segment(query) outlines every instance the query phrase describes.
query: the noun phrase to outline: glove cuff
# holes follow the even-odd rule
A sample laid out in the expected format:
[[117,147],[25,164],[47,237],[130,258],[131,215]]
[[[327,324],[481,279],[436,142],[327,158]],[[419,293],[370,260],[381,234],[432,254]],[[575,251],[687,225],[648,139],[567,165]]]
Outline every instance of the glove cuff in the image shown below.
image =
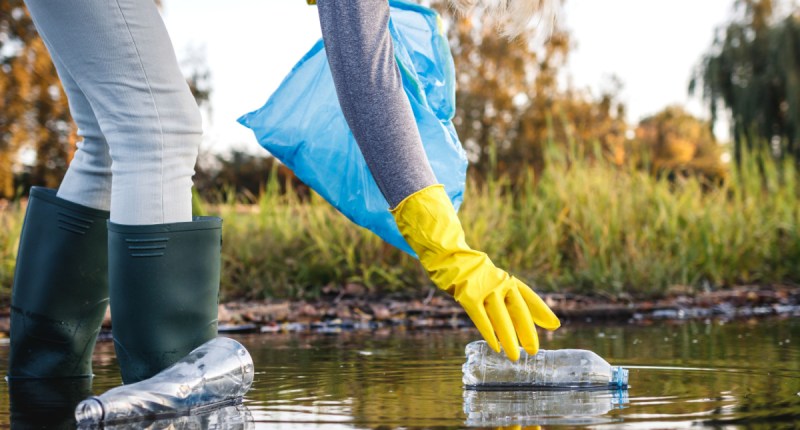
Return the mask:
[[[432,185],[414,193],[407,197],[391,211],[401,233],[418,256],[421,263],[428,273],[432,281],[441,289],[452,295],[459,296],[459,290],[466,286],[467,279],[484,276],[488,273],[479,269],[483,267],[492,266],[486,254],[472,249],[466,243],[462,226],[450,201],[442,185]],[[495,285],[498,281],[494,280],[485,284]]]
[[408,205],[414,205],[414,202],[421,199],[429,199],[431,198],[439,200],[441,199],[441,195],[444,195],[444,199],[449,200],[446,194],[443,184],[434,184],[423,188],[409,195],[403,199],[395,207],[390,209],[390,211],[396,219],[399,214],[403,212],[403,208]]
[[429,264],[441,257],[454,251],[470,249],[464,239],[463,229],[454,209],[446,193],[443,185],[436,184],[424,188],[406,197],[394,208],[390,210],[402,235],[417,254],[422,264],[430,270]]

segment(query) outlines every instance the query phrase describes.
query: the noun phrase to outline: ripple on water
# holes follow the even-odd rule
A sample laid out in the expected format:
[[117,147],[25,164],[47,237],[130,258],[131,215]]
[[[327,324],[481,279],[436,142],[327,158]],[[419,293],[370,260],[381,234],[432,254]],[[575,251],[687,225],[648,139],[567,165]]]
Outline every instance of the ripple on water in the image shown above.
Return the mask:
[[[629,367],[631,388],[626,392],[583,392],[509,393],[464,391],[461,382],[464,345],[478,337],[473,331],[394,332],[389,330],[331,335],[278,334],[235,336],[248,347],[256,365],[256,380],[245,401],[257,428],[320,429],[448,427],[567,424],[573,426],[590,425],[596,428],[680,428],[698,425],[722,427],[792,427],[800,415],[800,319],[762,320],[755,324],[735,320],[724,324],[686,321],[645,326],[581,326],[568,324],[542,341],[545,348],[581,348],[593,350],[614,364]],[[94,392],[99,393],[121,383],[111,342],[100,342],[94,361]],[[9,426],[10,416],[0,412],[0,428]],[[6,363],[7,347],[0,345],[0,363]],[[0,396],[3,411],[8,411],[8,396]]]

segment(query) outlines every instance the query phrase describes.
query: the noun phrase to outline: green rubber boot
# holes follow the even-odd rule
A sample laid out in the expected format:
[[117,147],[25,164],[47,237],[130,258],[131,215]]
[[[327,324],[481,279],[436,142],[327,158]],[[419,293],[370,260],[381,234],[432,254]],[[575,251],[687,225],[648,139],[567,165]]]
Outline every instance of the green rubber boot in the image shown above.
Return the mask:
[[220,271],[221,231],[221,218],[200,217],[191,222],[139,226],[108,223],[109,273],[112,325],[115,348],[121,371],[123,382],[127,384],[149,378],[182,358],[197,347],[216,336]]
[[71,378],[92,376],[91,357],[108,303],[107,221],[109,212],[89,208],[57,197],[55,190],[35,187],[31,191],[21,235],[15,273],[11,305],[10,347],[8,378]]

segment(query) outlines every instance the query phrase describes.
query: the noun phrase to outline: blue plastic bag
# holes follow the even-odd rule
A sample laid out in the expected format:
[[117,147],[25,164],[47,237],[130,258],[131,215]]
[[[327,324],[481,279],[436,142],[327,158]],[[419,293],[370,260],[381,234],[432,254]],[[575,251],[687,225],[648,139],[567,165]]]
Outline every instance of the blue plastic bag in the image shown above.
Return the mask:
[[[372,231],[389,243],[410,254],[415,255],[398,230],[387,203],[370,172],[340,109],[322,40],[320,40],[297,64],[264,106],[239,118],[239,122],[253,130],[260,144],[288,167],[304,182],[355,223]],[[389,28],[399,69],[422,139],[424,148],[437,180],[442,183],[455,208],[459,207],[462,201],[466,175],[467,159],[451,121],[455,111],[455,81],[453,59],[438,16],[433,10],[404,1],[392,0],[390,4],[391,16]]]

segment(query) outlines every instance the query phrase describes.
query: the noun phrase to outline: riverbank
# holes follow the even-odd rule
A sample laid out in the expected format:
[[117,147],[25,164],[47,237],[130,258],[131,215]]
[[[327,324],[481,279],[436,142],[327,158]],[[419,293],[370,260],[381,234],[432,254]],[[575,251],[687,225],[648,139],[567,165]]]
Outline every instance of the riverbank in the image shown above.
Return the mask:
[[[412,329],[452,329],[472,326],[462,308],[450,298],[433,290],[429,296],[415,299],[366,297],[343,294],[312,300],[273,300],[228,302],[219,305],[220,332],[258,332],[262,333],[301,332],[333,333],[345,331],[372,330],[389,327]],[[690,295],[678,292],[657,300],[634,301],[630,299],[568,294],[544,293],[542,297],[561,319],[563,324],[602,322],[644,324],[657,321],[711,319],[727,320],[775,316],[800,317],[800,286],[775,285],[771,286],[740,286],[723,290],[702,292]],[[0,333],[8,334],[9,316],[7,308],[0,316]],[[106,332],[111,328],[110,313],[103,324]]]
[[[722,184],[709,184],[701,178],[655,176],[648,171],[563,154],[549,161],[545,170],[513,184],[504,179],[468,183],[459,215],[469,244],[489,254],[495,263],[543,292],[564,292],[614,297],[663,297],[677,286],[689,286],[697,290],[735,285],[800,284],[800,192],[797,186],[800,175],[792,159],[777,161],[765,156],[747,155]],[[304,196],[282,187],[274,175],[260,196],[247,199],[234,196],[211,203],[195,200],[195,212],[224,218],[222,258],[221,294],[224,302],[270,298],[313,301],[325,296],[327,290],[342,290],[357,284],[376,297],[424,295],[431,282],[418,262],[347,219],[316,195]],[[0,305],[8,305],[19,236],[24,212],[24,201],[0,205]]]
[[[246,331],[269,332],[294,331],[326,331],[367,330],[390,326],[417,329],[459,328],[472,326],[462,308],[449,297],[436,293],[425,298],[412,300],[370,299],[342,296],[326,300],[304,301],[275,300],[252,302],[232,302],[220,305],[220,323],[222,331]],[[582,295],[546,293],[541,295],[566,325],[575,322],[616,322],[645,323],[660,320],[717,319],[731,319],[773,316],[800,317],[800,287],[780,285],[766,287],[742,286],[724,290],[703,292],[692,295],[676,294],[661,299],[636,302],[626,299]]]

